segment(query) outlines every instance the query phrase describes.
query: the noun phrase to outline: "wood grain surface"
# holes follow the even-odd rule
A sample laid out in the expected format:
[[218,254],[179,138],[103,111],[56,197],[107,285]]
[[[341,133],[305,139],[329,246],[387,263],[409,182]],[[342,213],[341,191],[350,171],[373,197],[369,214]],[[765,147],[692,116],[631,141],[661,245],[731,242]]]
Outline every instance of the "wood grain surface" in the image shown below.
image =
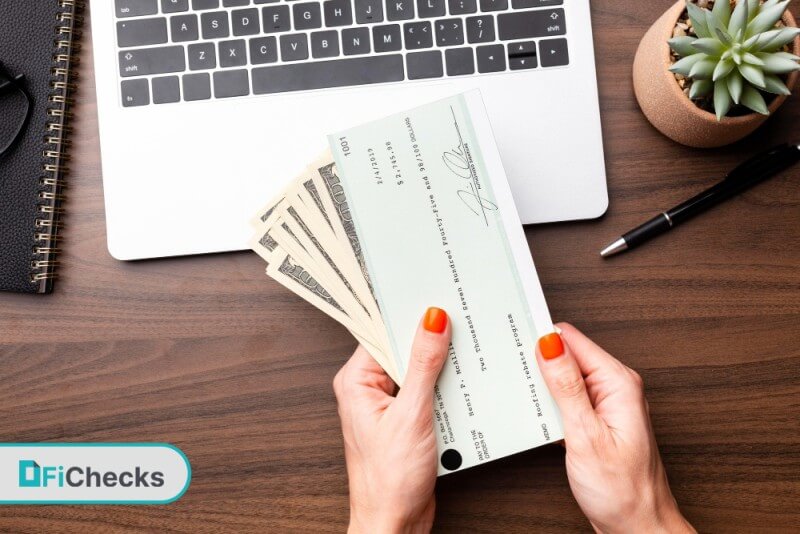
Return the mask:
[[[77,113],[63,265],[54,296],[40,297],[0,294],[0,440],[5,441],[160,441],[174,443],[188,455],[194,472],[191,487],[181,500],[168,506],[0,507],[0,530],[9,532],[68,531],[344,531],[348,520],[347,484],[340,433],[331,380],[356,345],[344,329],[263,275],[263,262],[251,252],[128,263],[115,262],[107,252],[90,38],[87,31]],[[676,498],[688,518],[702,531],[789,531],[800,522],[800,166],[761,185],[633,253],[602,261],[597,251],[614,236],[709,185],[743,158],[784,140],[800,141],[800,99],[795,95],[765,126],[745,141],[723,149],[695,150],[676,145],[654,130],[639,111],[631,89],[631,63],[639,38],[671,1],[594,0],[592,7],[611,205],[607,215],[596,221],[527,227],[527,235],[554,319],[571,321],[644,377],[656,434]],[[437,531],[589,531],[566,482],[562,449],[554,445],[442,478],[438,487]]]

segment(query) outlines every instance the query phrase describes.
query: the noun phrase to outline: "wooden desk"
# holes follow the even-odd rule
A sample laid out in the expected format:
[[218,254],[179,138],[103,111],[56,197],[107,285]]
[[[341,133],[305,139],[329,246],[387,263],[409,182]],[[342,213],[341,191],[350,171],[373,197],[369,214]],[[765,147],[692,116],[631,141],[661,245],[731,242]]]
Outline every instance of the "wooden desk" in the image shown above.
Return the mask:
[[[331,379],[355,347],[346,331],[263,275],[263,262],[253,254],[242,253],[130,263],[113,261],[106,249],[91,47],[85,46],[63,264],[55,294],[45,298],[0,294],[0,438],[4,441],[165,441],[179,446],[190,458],[194,476],[188,493],[172,506],[0,507],[0,531],[127,529],[202,531],[344,531],[348,518],[347,482]],[[598,221],[529,227],[526,231],[554,318],[573,322],[644,377],[656,432],[675,495],[687,517],[702,531],[786,530],[798,527],[800,512],[800,167],[762,185],[634,253],[602,262],[597,252],[610,238],[707,186],[744,157],[790,138],[800,142],[800,99],[796,96],[749,140],[720,150],[693,150],[676,145],[651,128],[637,108],[631,89],[630,64],[640,36],[671,1],[632,2],[595,0],[593,12],[611,206],[606,216]],[[589,527],[569,492],[559,446],[522,454],[442,479],[438,485],[438,531],[586,531]]]

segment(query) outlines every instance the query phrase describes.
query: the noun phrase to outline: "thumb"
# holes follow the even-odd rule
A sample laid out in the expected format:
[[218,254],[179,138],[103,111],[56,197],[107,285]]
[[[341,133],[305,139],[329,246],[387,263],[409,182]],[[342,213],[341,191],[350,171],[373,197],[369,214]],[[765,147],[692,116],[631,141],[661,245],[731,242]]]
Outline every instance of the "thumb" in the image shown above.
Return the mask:
[[568,345],[564,343],[562,337],[556,332],[541,337],[537,344],[536,351],[539,367],[549,390],[560,410],[564,426],[565,437],[568,445],[570,438],[585,435],[587,430],[587,426],[597,419],[588,395],[586,385],[580,369]]
[[420,410],[430,410],[433,402],[433,390],[448,353],[451,337],[450,321],[445,311],[439,308],[431,307],[426,312],[419,326],[413,343],[404,381],[397,396],[397,401],[404,409],[416,413]]

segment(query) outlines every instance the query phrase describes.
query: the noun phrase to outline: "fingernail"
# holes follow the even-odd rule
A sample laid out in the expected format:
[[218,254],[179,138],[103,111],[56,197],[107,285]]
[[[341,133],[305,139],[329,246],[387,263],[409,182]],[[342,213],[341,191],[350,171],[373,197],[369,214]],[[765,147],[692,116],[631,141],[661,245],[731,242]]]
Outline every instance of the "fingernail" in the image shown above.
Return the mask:
[[544,359],[550,360],[561,356],[564,352],[564,348],[562,340],[559,334],[554,332],[541,337],[538,342],[540,351]]
[[426,312],[423,321],[423,328],[430,332],[440,334],[446,329],[448,318],[445,311],[436,307],[429,307]]

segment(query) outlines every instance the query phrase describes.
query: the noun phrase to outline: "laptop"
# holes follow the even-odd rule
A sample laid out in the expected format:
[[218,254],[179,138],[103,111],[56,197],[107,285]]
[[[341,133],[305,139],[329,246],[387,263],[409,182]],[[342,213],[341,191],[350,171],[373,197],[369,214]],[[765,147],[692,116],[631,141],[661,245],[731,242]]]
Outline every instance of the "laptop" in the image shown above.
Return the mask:
[[116,259],[127,260],[247,249],[249,218],[327,147],[325,134],[477,87],[483,97],[523,224],[593,218],[604,214],[608,203],[596,83],[589,0],[108,0],[90,2],[109,251]]

